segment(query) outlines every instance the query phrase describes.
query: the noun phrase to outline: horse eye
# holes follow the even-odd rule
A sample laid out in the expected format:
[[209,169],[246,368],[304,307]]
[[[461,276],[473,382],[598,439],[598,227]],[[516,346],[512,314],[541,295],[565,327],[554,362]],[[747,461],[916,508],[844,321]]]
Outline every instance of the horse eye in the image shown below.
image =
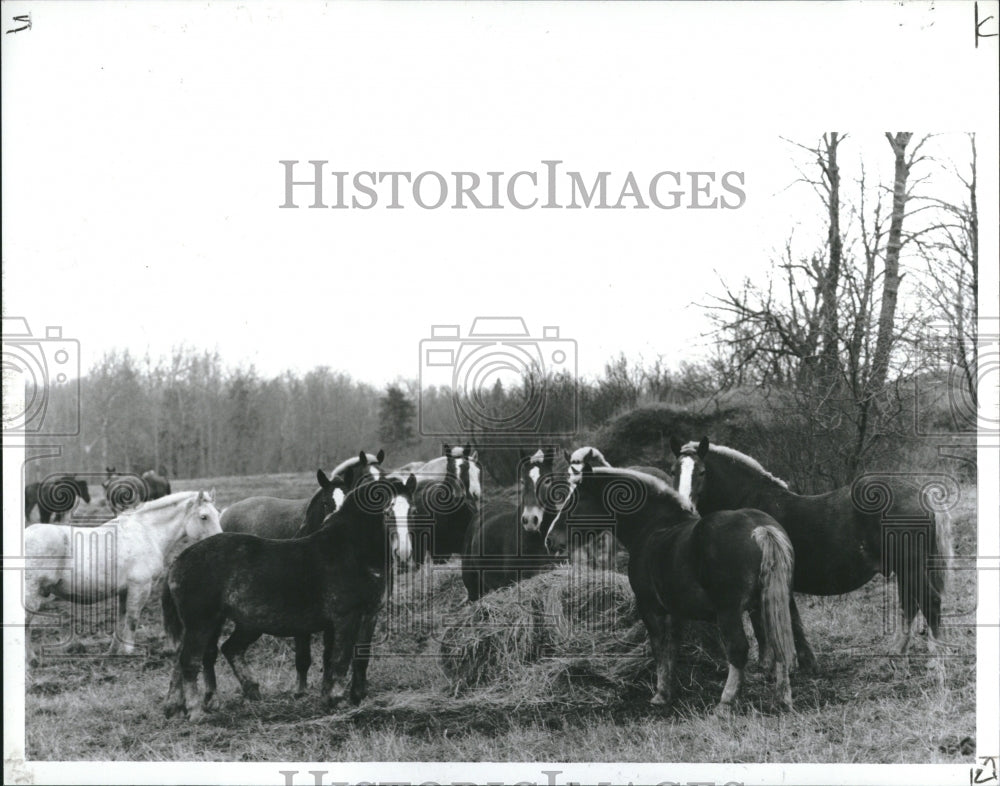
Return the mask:
[[203,514],[200,516],[201,520],[207,520],[208,518],[207,514]]

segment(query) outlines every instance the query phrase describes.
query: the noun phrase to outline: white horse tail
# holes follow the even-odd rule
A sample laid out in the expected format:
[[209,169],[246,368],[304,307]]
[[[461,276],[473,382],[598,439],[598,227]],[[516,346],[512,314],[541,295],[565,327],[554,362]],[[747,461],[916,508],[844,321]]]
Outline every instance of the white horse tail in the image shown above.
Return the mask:
[[954,556],[954,546],[952,521],[950,511],[946,509],[935,510],[935,537],[936,555],[944,561],[944,565],[929,572],[929,578],[934,589],[941,595],[945,593],[951,563]]
[[792,630],[790,607],[794,566],[794,551],[786,533],[776,523],[756,527],[751,535],[761,549],[762,555],[760,568],[762,616],[766,645],[777,662],[792,665],[795,661],[795,648]]

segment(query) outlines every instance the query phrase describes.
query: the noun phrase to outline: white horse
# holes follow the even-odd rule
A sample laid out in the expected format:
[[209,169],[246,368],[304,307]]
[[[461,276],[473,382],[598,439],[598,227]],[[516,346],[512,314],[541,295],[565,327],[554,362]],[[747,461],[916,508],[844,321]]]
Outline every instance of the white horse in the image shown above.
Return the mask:
[[43,599],[51,595],[78,604],[89,604],[102,601],[114,595],[118,596],[119,628],[112,640],[110,654],[115,654],[120,644],[127,655],[134,651],[136,625],[154,584],[159,580],[184,539],[193,542],[221,532],[219,513],[214,507],[214,490],[207,494],[202,491],[179,492],[145,503],[97,527],[79,527],[51,524],[34,524],[24,530],[25,554],[27,558],[25,581],[26,636],[31,660],[37,659],[30,646],[30,622],[40,609]]

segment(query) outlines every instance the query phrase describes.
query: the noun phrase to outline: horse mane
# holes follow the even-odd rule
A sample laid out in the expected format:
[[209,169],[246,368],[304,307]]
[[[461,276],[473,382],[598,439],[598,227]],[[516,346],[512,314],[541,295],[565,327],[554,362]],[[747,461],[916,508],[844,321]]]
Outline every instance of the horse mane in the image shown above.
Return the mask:
[[[734,449],[722,445],[710,444],[709,453],[718,455],[728,460],[732,463],[740,466],[757,474],[763,479],[773,483],[786,490],[789,488],[787,482],[779,478],[768,471],[755,459]],[[683,447],[681,451],[695,450],[698,443],[692,442]]]
[[193,503],[201,491],[180,491],[152,500],[141,503],[140,505],[128,511],[124,511],[122,515],[153,511],[178,504],[185,497],[189,503]]
[[589,446],[585,446],[577,449],[570,455],[570,463],[578,462],[582,462],[589,457],[593,460],[600,463],[593,463],[592,466],[597,466],[610,467],[610,464],[599,449]]
[[680,510],[690,513],[696,513],[696,509],[692,504],[682,497],[668,484],[656,477],[642,472],[625,468],[609,467],[593,467],[594,474],[612,477],[625,476],[633,478],[642,483],[658,497],[673,505]]
[[[338,464],[329,474],[332,477],[341,474],[349,468],[358,464],[360,460],[358,456],[354,456]],[[378,464],[377,456],[370,454],[366,454],[368,464]]]

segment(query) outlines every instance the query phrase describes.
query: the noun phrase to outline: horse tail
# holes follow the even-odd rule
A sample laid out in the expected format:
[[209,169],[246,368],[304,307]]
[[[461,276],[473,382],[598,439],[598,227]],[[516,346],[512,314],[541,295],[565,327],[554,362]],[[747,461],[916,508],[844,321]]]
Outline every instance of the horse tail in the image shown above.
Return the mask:
[[760,570],[762,616],[766,645],[777,661],[790,665],[794,663],[795,651],[790,610],[794,563],[794,552],[787,534],[776,523],[759,526],[753,530],[752,536],[762,551]]
[[172,642],[175,648],[179,647],[183,630],[183,624],[177,609],[170,587],[169,576],[164,577],[161,601],[165,631]]
[[938,510],[935,514],[935,534],[933,555],[943,559],[944,563],[939,569],[929,570],[929,579],[934,590],[941,596],[945,593],[947,576],[954,553],[952,520],[949,510]]

